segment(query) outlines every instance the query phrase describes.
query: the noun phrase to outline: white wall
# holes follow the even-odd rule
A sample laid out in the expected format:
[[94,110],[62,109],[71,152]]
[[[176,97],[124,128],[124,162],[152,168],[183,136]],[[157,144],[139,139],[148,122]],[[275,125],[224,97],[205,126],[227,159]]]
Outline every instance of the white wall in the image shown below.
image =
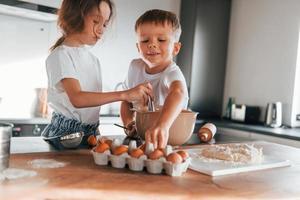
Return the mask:
[[230,27],[228,54],[223,105],[225,106],[229,97],[236,97],[236,103],[243,103],[251,105],[257,105],[264,109],[260,120],[264,120],[265,108],[268,102],[279,101],[283,102],[283,123],[291,126],[291,118],[295,80],[299,33],[300,11],[300,0],[288,0],[284,1],[280,0],[233,0]]
[[[0,38],[1,42],[0,49],[0,98],[3,97],[0,107],[0,118],[25,118],[32,117],[32,107],[35,101],[35,88],[43,87],[47,87],[47,81],[44,62],[50,48],[58,36],[56,26],[56,22],[46,23],[19,17],[13,16],[0,15]],[[172,11],[179,15],[181,0],[114,0],[116,7],[116,17],[113,26],[105,36],[104,40],[91,50],[100,60],[102,67],[104,90],[109,91],[113,90],[117,83],[123,81],[126,75],[130,61],[138,56],[135,44],[136,42],[134,27],[135,22],[138,17],[147,10],[157,8]],[[117,102],[111,108],[111,105],[102,107],[102,113],[105,114],[113,111],[117,114],[119,109]]]
[[57,36],[56,27],[56,22],[57,16],[55,15],[28,10],[20,8],[11,7],[0,5],[0,39],[1,43],[0,48],[0,97],[2,100],[0,103],[0,118],[26,118],[33,117],[35,114],[37,96],[36,92],[36,88],[47,87],[47,79],[45,65],[45,59],[49,52],[49,47]]
[[297,115],[300,115],[300,27],[299,30],[299,34],[298,47],[298,51],[296,69],[296,75],[294,87],[294,95],[292,109],[291,121],[291,125],[294,126],[300,127],[300,121],[298,120],[297,119]]

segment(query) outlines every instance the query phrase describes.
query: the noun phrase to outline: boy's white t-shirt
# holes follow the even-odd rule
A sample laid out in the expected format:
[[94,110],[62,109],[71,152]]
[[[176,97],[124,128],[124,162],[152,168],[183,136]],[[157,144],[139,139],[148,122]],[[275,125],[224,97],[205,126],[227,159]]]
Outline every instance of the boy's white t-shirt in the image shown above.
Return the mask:
[[46,61],[46,65],[48,80],[48,102],[50,106],[54,111],[63,115],[68,118],[76,119],[84,123],[93,124],[98,122],[99,118],[100,106],[95,107],[83,108],[75,108],[71,103],[63,87],[62,88],[61,80],[65,78],[73,78],[78,80],[80,84],[82,91],[95,92],[101,92],[102,88],[101,67],[99,61],[93,54],[88,51],[87,47],[83,46],[79,47],[71,47],[62,45],[54,49],[48,57]]
[[185,79],[179,67],[173,62],[163,71],[159,73],[155,74],[150,74],[146,73],[146,63],[141,59],[134,59],[131,63],[129,67],[128,74],[125,80],[124,85],[124,89],[129,89],[134,87],[141,83],[148,82],[152,84],[154,95],[154,100],[155,106],[163,106],[166,98],[168,94],[171,83],[175,81],[181,81],[185,89],[185,96],[184,101],[182,104],[182,108],[185,109],[187,108],[189,98],[188,96],[188,92]]

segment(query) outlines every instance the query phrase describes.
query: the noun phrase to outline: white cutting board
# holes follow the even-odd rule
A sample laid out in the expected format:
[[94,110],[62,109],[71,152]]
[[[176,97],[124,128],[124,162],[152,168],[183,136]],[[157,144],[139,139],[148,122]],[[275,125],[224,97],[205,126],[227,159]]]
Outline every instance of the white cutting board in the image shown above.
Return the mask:
[[262,163],[258,164],[243,164],[235,165],[227,162],[219,161],[210,162],[204,161],[192,155],[201,151],[201,147],[197,149],[186,149],[186,150],[191,156],[191,162],[189,166],[190,169],[212,176],[218,176],[238,173],[245,172],[260,170],[274,168],[289,166],[291,165],[289,160],[285,160],[277,158],[275,158],[269,155],[264,155],[264,159]]

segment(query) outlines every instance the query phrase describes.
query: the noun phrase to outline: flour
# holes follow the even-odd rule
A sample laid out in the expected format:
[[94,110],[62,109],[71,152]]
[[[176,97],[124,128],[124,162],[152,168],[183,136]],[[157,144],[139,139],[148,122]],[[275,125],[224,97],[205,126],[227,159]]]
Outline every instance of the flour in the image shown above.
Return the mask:
[[258,148],[253,145],[245,144],[226,144],[222,145],[213,145],[202,149],[197,155],[198,158],[205,162],[223,162],[231,164],[250,164],[261,163],[263,160],[263,155],[262,148]]
[[60,168],[65,166],[67,164],[63,162],[59,162],[53,159],[34,159],[36,160],[29,161],[28,164],[29,164],[33,167],[31,168]]
[[2,180],[2,181],[6,179],[12,180],[15,179],[30,177],[36,176],[38,174],[34,171],[30,170],[19,169],[13,168],[9,168],[5,170],[0,174],[0,180]]

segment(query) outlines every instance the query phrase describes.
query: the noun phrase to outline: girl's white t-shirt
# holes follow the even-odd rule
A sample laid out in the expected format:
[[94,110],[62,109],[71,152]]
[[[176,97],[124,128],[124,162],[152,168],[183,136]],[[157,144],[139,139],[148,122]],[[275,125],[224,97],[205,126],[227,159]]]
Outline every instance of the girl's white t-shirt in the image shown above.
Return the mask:
[[127,76],[124,83],[124,89],[129,89],[134,87],[141,83],[148,82],[152,84],[154,95],[154,100],[155,106],[163,106],[166,98],[168,96],[171,83],[175,81],[179,81],[183,84],[185,91],[185,96],[184,100],[182,104],[182,108],[185,109],[187,108],[189,98],[188,96],[188,92],[185,79],[179,67],[173,62],[163,71],[159,73],[155,74],[150,74],[146,73],[146,63],[141,59],[134,59],[130,64]]
[[93,124],[99,121],[100,106],[95,107],[83,108],[75,108],[71,103],[63,87],[62,88],[61,80],[65,78],[72,78],[78,80],[80,84],[82,91],[95,92],[101,92],[102,88],[101,67],[99,61],[93,54],[89,52],[88,47],[84,46],[78,47],[71,47],[62,45],[54,49],[51,53],[46,60],[46,67],[48,79],[48,101],[49,105],[54,111],[63,115],[68,118],[76,119],[84,123]]

